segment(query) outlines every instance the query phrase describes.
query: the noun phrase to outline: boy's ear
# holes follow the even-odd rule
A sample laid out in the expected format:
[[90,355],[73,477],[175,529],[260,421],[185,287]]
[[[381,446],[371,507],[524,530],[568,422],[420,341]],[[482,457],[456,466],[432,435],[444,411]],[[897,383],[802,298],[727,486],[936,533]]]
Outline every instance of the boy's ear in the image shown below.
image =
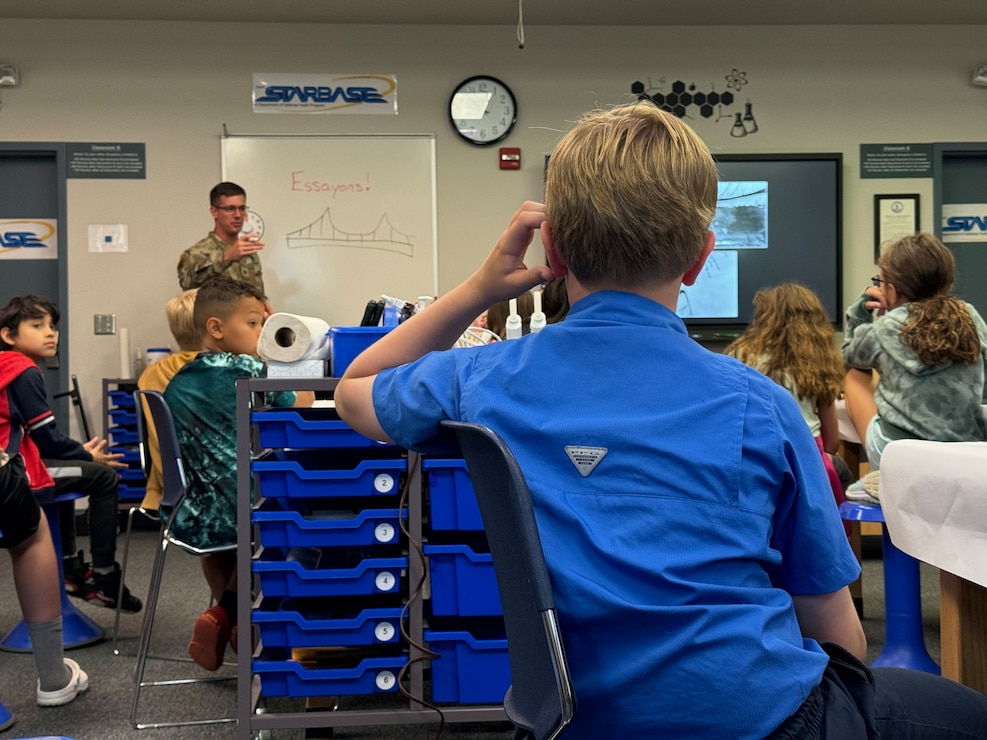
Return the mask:
[[223,339],[224,327],[223,320],[218,317],[209,317],[206,321],[205,325],[207,334],[212,338],[219,340]]
[[682,281],[683,285],[690,286],[695,283],[715,245],[715,235],[711,230],[707,232],[707,237],[703,249],[691,267],[686,272],[683,276]]
[[546,221],[540,227],[541,238],[547,261],[555,276],[559,278],[566,276],[568,273],[568,268],[566,263],[557,250],[550,223]]
[[8,345],[13,345],[13,340],[15,339],[15,335],[9,327],[2,327],[0,330],[0,340],[1,340]]

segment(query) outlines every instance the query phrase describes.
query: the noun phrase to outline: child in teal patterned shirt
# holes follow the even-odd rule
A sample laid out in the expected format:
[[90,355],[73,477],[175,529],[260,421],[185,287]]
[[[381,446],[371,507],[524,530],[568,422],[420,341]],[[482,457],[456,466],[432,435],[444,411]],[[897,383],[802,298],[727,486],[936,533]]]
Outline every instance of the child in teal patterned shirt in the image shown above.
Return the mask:
[[[236,464],[236,378],[266,376],[266,365],[256,357],[258,340],[265,315],[265,298],[254,286],[225,278],[211,278],[201,286],[195,300],[194,321],[201,334],[204,350],[173,377],[163,395],[174,417],[188,482],[187,496],[176,512],[161,512],[172,519],[171,530],[179,539],[201,548],[236,544],[237,477]],[[205,668],[213,671],[221,665],[227,641],[236,649],[236,552],[232,550],[201,557],[203,571],[216,603],[197,619],[189,648],[190,655]],[[266,402],[274,406],[311,406],[312,392],[283,392],[270,395]]]

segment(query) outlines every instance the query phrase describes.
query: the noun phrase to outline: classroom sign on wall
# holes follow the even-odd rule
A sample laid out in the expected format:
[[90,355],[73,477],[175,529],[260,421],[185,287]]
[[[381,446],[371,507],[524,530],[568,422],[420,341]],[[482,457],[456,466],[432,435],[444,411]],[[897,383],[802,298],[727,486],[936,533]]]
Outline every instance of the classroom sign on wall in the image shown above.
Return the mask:
[[53,219],[0,219],[0,260],[53,260],[58,258],[58,249],[57,220]]

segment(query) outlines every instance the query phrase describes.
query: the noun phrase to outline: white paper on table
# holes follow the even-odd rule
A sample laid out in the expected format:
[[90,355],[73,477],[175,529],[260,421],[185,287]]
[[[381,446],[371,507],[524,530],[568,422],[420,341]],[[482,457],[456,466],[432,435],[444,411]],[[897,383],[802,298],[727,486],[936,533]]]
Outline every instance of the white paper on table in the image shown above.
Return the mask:
[[987,442],[963,442],[949,443],[918,440],[900,440],[890,443],[884,450],[881,460],[880,499],[889,535],[899,549],[916,558],[969,581],[987,587]]

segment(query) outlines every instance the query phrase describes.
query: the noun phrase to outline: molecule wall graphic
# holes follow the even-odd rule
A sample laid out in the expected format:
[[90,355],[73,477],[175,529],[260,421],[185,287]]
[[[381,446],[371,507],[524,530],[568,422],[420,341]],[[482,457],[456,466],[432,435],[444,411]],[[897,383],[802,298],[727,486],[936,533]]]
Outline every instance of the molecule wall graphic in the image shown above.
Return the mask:
[[[731,136],[741,137],[755,133],[759,130],[752,111],[753,105],[750,101],[744,104],[744,113],[734,113],[728,110],[736,100],[735,94],[729,90],[722,92],[712,90],[708,92],[698,91],[695,83],[686,84],[683,80],[676,80],[666,92],[637,80],[631,84],[631,92],[640,100],[649,100],[661,109],[681,118],[692,118],[697,115],[702,118],[717,121],[724,118],[732,120]],[[739,92],[743,86],[747,84],[746,73],[733,69],[725,78],[727,88],[732,88]]]

